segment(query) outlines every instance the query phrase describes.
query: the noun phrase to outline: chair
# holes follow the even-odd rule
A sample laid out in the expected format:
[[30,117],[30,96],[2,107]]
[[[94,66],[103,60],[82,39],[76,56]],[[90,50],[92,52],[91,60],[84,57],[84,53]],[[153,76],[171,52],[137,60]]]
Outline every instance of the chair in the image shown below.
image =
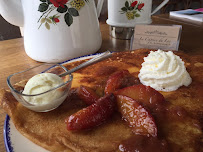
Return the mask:
[[[184,9],[187,9],[192,7],[192,3],[193,5],[196,1],[196,6],[194,7],[198,8],[202,7],[202,0],[169,0],[169,2],[161,9],[160,13],[170,13],[168,12],[173,11],[177,10],[176,11]],[[153,5],[157,6],[158,5],[164,1],[162,0],[153,0]]]
[[0,41],[5,40],[17,38],[20,38],[21,36],[20,30],[19,27],[9,24],[8,22],[4,20],[2,16],[0,14]]
[[199,3],[199,4],[198,8],[202,7],[202,0],[185,0],[184,3],[185,9],[186,9],[190,8],[193,2]]

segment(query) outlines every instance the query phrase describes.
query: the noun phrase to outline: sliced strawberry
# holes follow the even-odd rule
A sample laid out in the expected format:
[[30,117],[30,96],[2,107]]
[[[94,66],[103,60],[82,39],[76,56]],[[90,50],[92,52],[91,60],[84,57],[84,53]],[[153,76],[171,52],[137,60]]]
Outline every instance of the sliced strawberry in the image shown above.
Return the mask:
[[100,125],[109,118],[110,118],[114,111],[116,107],[116,105],[115,96],[111,94],[112,95],[109,95],[102,97],[94,103],[86,108],[84,108],[76,113],[68,117],[65,121],[67,125],[67,129],[70,130],[77,130],[90,129],[96,126]]
[[156,108],[158,108],[158,106],[164,103],[165,103],[165,99],[163,95],[154,89],[149,86],[144,86],[146,85],[138,84],[140,85],[135,85],[121,89],[115,92],[116,95],[122,95],[127,96],[137,101],[141,102],[147,106],[147,107],[151,109]]
[[78,90],[78,94],[81,99],[88,105],[90,105],[94,103],[100,98],[94,91],[94,90],[86,86],[80,86]]
[[139,82],[135,77],[130,74],[128,70],[124,70],[116,72],[109,76],[109,77],[106,84],[105,91],[104,89],[105,94],[109,94],[112,93],[118,89],[120,89],[124,87],[133,85]]
[[157,136],[157,127],[155,123],[154,119],[148,110],[146,110],[140,103],[135,100],[126,96],[121,95],[117,95],[116,97],[117,99],[117,103],[119,112],[121,113],[124,120],[128,122],[129,125],[132,129],[135,134],[148,135],[150,135],[154,137]]

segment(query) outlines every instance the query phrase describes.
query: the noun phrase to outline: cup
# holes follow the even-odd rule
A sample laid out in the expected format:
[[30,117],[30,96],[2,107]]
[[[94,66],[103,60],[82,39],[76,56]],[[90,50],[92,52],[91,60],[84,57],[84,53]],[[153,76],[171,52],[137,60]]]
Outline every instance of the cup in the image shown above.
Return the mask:
[[164,0],[152,13],[152,0],[126,0],[108,0],[108,15],[107,24],[110,25],[111,30],[110,31],[112,36],[116,38],[123,39],[130,39],[134,33],[134,29],[135,25],[140,24],[149,24],[153,21],[151,19],[151,15],[152,15],[162,8],[169,0]]

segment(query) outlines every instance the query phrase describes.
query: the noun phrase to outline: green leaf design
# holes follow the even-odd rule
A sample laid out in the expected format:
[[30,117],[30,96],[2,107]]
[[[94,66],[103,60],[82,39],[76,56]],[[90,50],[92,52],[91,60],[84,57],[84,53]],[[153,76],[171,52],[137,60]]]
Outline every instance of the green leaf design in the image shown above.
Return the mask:
[[129,9],[131,11],[135,8],[130,6]]
[[67,10],[68,8],[65,4],[63,9],[61,6],[57,8],[57,11],[60,13],[65,13]]
[[127,10],[127,8],[126,7],[122,7],[121,10],[126,12]]
[[73,17],[67,12],[64,17],[66,23],[69,27],[73,22]]
[[46,0],[39,0],[42,2],[46,2]]
[[133,11],[133,14],[136,14],[137,12],[138,11]]
[[125,7],[128,8],[129,6],[129,2],[127,0],[125,3]]
[[46,18],[46,20],[48,23],[52,23],[52,21],[48,18]]
[[45,3],[41,3],[39,6],[38,11],[43,12],[44,12],[48,9],[49,5]]
[[80,15],[79,14],[78,10],[77,10],[74,8],[69,8],[68,10],[70,14],[71,15],[75,17]]
[[51,0],[47,0],[48,5],[49,4],[53,4],[49,1]]
[[45,26],[48,30],[50,30],[50,26],[46,21]]
[[135,17],[140,17],[140,14],[135,14]]
[[42,18],[41,21],[41,23],[44,23],[46,19],[44,18]]

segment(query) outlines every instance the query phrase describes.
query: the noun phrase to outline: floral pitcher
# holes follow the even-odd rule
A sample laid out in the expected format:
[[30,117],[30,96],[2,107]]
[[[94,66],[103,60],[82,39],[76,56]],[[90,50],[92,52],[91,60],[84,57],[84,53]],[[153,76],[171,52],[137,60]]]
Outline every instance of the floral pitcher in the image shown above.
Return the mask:
[[100,11],[103,0],[99,1],[100,6],[98,6],[98,10],[96,10],[94,0],[0,0],[0,12],[3,17],[10,23],[24,28],[24,44],[25,50],[28,56],[35,60],[43,62],[59,62],[84,55],[95,53],[100,47],[102,42],[98,19],[98,15],[100,15],[96,13]]

